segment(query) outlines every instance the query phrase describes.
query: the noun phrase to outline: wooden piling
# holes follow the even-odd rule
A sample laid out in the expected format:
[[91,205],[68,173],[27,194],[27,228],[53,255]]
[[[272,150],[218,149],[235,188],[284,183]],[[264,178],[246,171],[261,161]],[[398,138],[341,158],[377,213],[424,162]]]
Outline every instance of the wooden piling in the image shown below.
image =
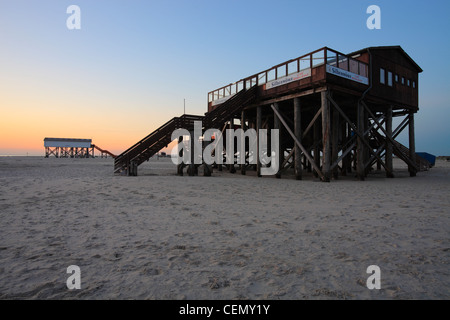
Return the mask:
[[[294,133],[297,138],[301,143],[302,141],[301,122],[301,109],[300,98],[294,98]],[[302,153],[300,147],[296,144],[295,143],[294,165],[294,169],[296,180],[302,180]],[[305,163],[306,161],[306,156],[305,158]]]
[[[276,174],[276,178],[280,179],[281,177],[281,165],[283,162],[283,149],[280,142],[279,157],[279,159],[278,160],[280,165],[279,168],[278,172]],[[274,112],[274,129],[279,131],[280,134],[281,130],[280,120],[276,114]],[[279,104],[274,102],[273,107],[275,110],[279,111]],[[280,136],[280,141],[281,143],[282,139]],[[273,150],[269,151],[272,152],[272,151]]]
[[321,94],[322,121],[322,136],[323,152],[322,165],[322,169],[324,176],[324,182],[330,182],[331,147],[330,114],[330,108],[329,103],[327,97],[327,91],[322,91]]
[[[331,128],[332,134],[332,158],[331,162],[333,163],[338,160],[339,146],[339,114],[337,110],[333,110],[332,115],[332,124]],[[336,165],[333,170],[332,173],[334,179],[338,179],[338,165]]]
[[[229,165],[229,172],[234,174],[236,171],[234,161],[234,156],[235,152],[234,147],[235,147],[233,142],[233,148],[230,147],[232,146],[227,146],[230,156],[231,154],[232,159],[232,163],[230,164]],[[235,119],[231,118],[229,124],[229,129],[234,131],[234,120]]]
[[[240,154],[241,160],[241,166],[240,164],[241,173],[242,175],[246,175],[246,149],[247,151],[246,142],[244,138],[243,144],[244,142],[244,147],[243,145],[242,149],[245,150],[244,154]],[[246,130],[245,121],[245,112],[246,111],[242,110],[241,115],[241,128],[244,132]]]
[[[415,129],[414,116],[414,112],[410,111],[409,114],[409,156],[413,164],[417,163],[416,162],[415,140]],[[410,175],[411,177],[415,177],[416,175],[417,169],[412,166],[408,166]]]
[[[314,163],[316,167],[320,167],[320,150],[319,143],[321,138],[320,135],[320,123],[317,121],[316,121],[313,126],[314,134],[314,145],[315,143],[314,150]],[[319,176],[317,170],[314,170],[313,173],[316,178]]]
[[393,124],[392,117],[392,110],[394,109],[390,105],[386,112],[386,119],[385,123],[387,136],[386,142],[385,161],[386,165],[389,169],[386,171],[386,175],[389,179],[394,177],[393,172],[393,147],[391,142],[392,138],[392,122]]
[[364,155],[364,145],[363,141],[364,129],[365,118],[364,113],[364,106],[360,103],[358,103],[357,110],[357,129],[359,133],[358,137],[357,138],[357,160],[356,164],[357,168],[357,175],[359,180],[363,181],[365,178]]
[[257,159],[257,166],[256,164],[257,172],[257,176],[260,177],[261,177],[261,171],[260,152],[260,137],[259,139],[260,130],[262,126],[262,106],[258,106],[257,109],[256,123],[257,141],[258,141],[257,146],[257,153],[256,157]]

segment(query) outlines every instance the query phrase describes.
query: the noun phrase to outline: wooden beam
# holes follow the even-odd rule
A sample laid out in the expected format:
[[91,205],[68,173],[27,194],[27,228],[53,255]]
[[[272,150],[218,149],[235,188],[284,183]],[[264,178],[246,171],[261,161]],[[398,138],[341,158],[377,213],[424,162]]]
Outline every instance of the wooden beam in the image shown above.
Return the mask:
[[318,117],[321,115],[322,110],[320,107],[319,109],[307,127],[303,133],[302,137],[304,138],[307,134],[309,131],[313,126]]
[[[337,110],[333,110],[332,117],[332,124],[331,128],[332,132],[332,140],[331,153],[332,162],[335,162],[338,158],[339,148],[338,143],[339,145],[339,114]],[[332,170],[332,174],[334,179],[338,179],[338,169],[337,165],[334,169],[330,169]]]
[[[300,98],[296,97],[298,98],[294,98],[294,133],[297,138],[300,142],[302,141],[301,122],[301,111]],[[302,168],[301,157],[302,155],[300,147],[297,144],[293,149],[295,153],[294,160],[295,162],[294,169],[296,180],[301,180],[302,178]]]
[[[319,122],[315,122],[314,125],[314,133],[313,137],[314,143],[314,163],[316,167],[320,167],[320,146],[319,146],[321,138],[320,135],[320,124]],[[313,174],[314,174],[315,177],[318,177],[318,172],[314,170]],[[311,165],[313,165],[312,162]]]
[[386,166],[390,169],[391,173],[390,174],[387,170],[385,175],[389,178],[394,178],[393,171],[393,149],[391,141],[392,137],[392,124],[393,120],[392,115],[393,109],[391,105],[386,112],[386,132],[387,136],[386,143],[386,147],[385,158]]
[[323,173],[325,177],[324,181],[329,182],[331,174],[330,172],[331,158],[331,135],[330,112],[330,108],[329,103],[327,97],[327,91],[323,91],[321,94],[322,123],[322,138],[323,148],[322,167]]
[[365,140],[363,135],[364,129],[364,108],[362,104],[358,102],[358,106],[357,121],[357,130],[355,130],[355,134],[356,132],[358,136],[357,139],[357,175],[358,177],[361,181],[365,179],[364,155],[364,142]]
[[[341,127],[342,143],[343,147],[342,148],[344,151],[344,143],[349,140],[347,133],[347,124],[344,120],[342,123],[341,121]],[[348,156],[344,156],[343,158],[342,156],[342,167],[341,174],[346,177],[349,166],[348,163],[349,162],[349,158]]]
[[283,96],[284,97],[275,98],[263,101],[259,101],[257,105],[255,104],[248,105],[245,109],[248,109],[256,107],[260,105],[270,105],[274,103],[277,103],[296,98],[305,96],[310,95],[324,91],[328,90],[327,89],[326,87],[321,87],[319,88],[311,89],[297,93]]
[[[239,155],[244,158],[244,163],[241,164],[241,174],[244,175],[246,174],[246,150],[245,153],[243,155]],[[241,115],[241,128],[242,130],[246,130],[247,129],[245,123],[245,112],[246,111],[242,110]],[[245,150],[247,149],[245,145],[245,139],[243,140],[244,144],[243,149]]]
[[[414,112],[410,112],[408,116],[409,120],[409,155],[413,164],[416,164],[415,140],[415,129],[414,116]],[[418,170],[416,166],[409,166],[409,172],[411,177],[415,177]]]
[[[375,154],[375,153],[371,148],[370,144],[368,143],[364,137],[364,127],[362,131],[360,131],[358,127],[358,130],[354,125],[341,109],[333,99],[329,96],[328,97],[329,100],[335,108],[337,110],[338,110],[343,119],[349,124],[362,143],[361,145],[363,144],[368,148],[370,153],[374,154],[378,160],[380,160],[381,163],[386,170],[389,170],[387,169],[384,163],[379,156]],[[360,105],[362,106],[358,106],[358,111],[360,111],[360,107],[362,112],[358,112],[358,117],[359,119],[361,117],[362,122],[363,126],[364,126],[365,120],[364,115],[364,106]],[[364,158],[362,154],[361,156],[362,158],[362,162],[364,162]]]
[[190,146],[190,157],[191,155],[190,163],[188,167],[188,172],[189,176],[194,176],[195,174],[195,151],[194,153],[195,146],[194,137],[194,133],[192,130],[190,133],[190,138],[189,142]]
[[[278,110],[276,110],[272,105],[271,107],[277,116],[288,132],[302,151],[303,154],[307,157],[310,162],[312,162],[312,158],[309,155],[306,150],[289,127],[286,122],[283,118]],[[325,177],[319,167],[314,163],[313,162],[313,166],[322,180],[325,180]]]
[[[235,156],[234,147],[234,142],[233,144],[233,148],[232,150],[228,150],[230,153],[232,158],[232,162],[233,163],[229,164],[229,172],[233,174],[237,172],[236,171],[234,161],[234,154]],[[232,117],[229,122],[229,129],[234,131],[234,120]]]
[[393,132],[393,134],[392,139],[395,140],[398,135],[409,125],[409,118],[407,117],[406,116],[403,120],[397,127]]
[[[393,139],[389,137],[384,128],[379,123],[371,111],[368,107],[364,102],[361,102],[361,103],[377,125],[380,130],[386,135],[386,137],[399,152],[401,152],[401,151],[396,145]],[[410,153],[410,158],[406,157],[405,158],[408,165],[411,166],[411,169],[415,169],[417,171],[418,169],[415,163],[416,162],[411,159],[411,155]],[[410,116],[409,117],[409,125],[411,128],[411,114],[413,115],[415,114],[411,112]],[[412,116],[412,121],[414,122],[414,116]],[[415,152],[414,154],[414,160],[415,158]],[[414,127],[414,123],[413,124],[413,129]],[[415,147],[413,143],[414,149]],[[384,169],[388,170],[387,168]]]
[[287,157],[284,160],[280,167],[280,172],[284,167],[294,155],[295,151],[295,145],[291,150]]
[[[279,111],[279,105],[278,103],[274,103],[273,105],[272,103],[272,108],[274,111],[274,121],[273,125],[275,130],[279,130],[279,134],[280,132],[281,133],[281,129],[280,120],[275,114],[275,110],[278,111]],[[280,164],[282,163],[283,153],[283,149],[280,143],[280,148],[278,157],[279,159],[278,163]],[[281,171],[282,167],[280,166],[278,171],[276,174],[276,178],[280,179],[281,177]],[[280,142],[283,141],[282,140],[281,135],[280,133]]]
[[261,177],[261,169],[260,154],[259,156],[260,150],[260,142],[259,135],[262,123],[262,106],[258,106],[257,109],[256,123],[257,139],[258,143],[257,144],[257,156],[256,154],[257,160],[257,166],[256,164],[257,172],[257,176],[260,177]]

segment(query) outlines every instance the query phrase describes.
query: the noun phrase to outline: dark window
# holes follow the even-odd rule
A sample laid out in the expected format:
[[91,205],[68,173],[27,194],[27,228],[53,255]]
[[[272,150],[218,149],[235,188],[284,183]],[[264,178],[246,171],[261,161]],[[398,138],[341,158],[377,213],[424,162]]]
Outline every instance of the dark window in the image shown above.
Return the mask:
[[385,84],[385,70],[382,68],[380,68],[380,82],[381,84]]
[[395,74],[395,82],[398,83],[399,82],[399,78],[397,74]]
[[408,88],[410,85],[410,80],[408,78],[407,83]]
[[416,82],[414,81],[412,82],[413,88],[416,88]]
[[392,88],[393,84],[393,76],[392,72],[388,72],[388,86],[391,86]]
[[405,85],[405,79],[406,78],[402,77],[402,82],[401,80],[402,85]]

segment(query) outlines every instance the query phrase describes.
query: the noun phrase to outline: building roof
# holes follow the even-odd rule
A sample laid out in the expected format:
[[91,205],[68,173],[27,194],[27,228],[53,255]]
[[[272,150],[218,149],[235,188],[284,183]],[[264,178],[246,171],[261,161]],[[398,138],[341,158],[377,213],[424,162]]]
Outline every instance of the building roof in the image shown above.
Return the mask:
[[385,46],[369,47],[350,53],[349,56],[353,56],[359,54],[360,54],[369,50],[373,51],[378,50],[399,50],[404,57],[410,62],[412,63],[419,73],[423,72],[422,68],[405,52],[401,46],[397,45],[398,46]]
[[63,138],[44,138],[44,141],[50,142],[50,141],[67,142],[92,142],[92,139],[81,139]]

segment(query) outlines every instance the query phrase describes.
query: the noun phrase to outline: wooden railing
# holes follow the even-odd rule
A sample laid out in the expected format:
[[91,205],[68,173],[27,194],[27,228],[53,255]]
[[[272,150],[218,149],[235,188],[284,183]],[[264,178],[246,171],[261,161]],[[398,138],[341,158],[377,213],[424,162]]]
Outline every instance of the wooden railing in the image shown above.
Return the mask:
[[212,106],[220,104],[226,101],[239,92],[243,90],[249,89],[254,86],[259,86],[301,71],[314,68],[326,64],[351,72],[364,77],[368,77],[368,65],[347,55],[326,47],[322,48],[299,57],[282,63],[263,71],[243,79],[214,90],[208,93],[208,101]]

